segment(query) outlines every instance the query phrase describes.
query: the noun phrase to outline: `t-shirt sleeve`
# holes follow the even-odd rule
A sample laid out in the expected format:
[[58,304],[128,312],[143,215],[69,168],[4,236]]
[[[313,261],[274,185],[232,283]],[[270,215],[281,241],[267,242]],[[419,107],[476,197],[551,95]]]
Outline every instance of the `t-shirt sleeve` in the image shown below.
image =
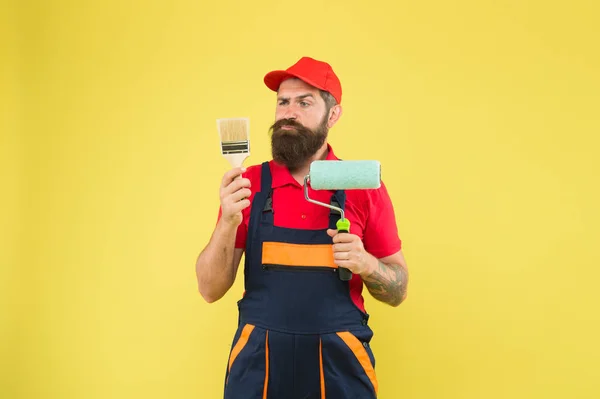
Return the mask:
[[391,199],[385,186],[382,181],[380,188],[375,190],[369,190],[367,197],[367,203],[368,215],[363,234],[363,242],[366,250],[374,256],[378,258],[383,258],[392,255],[401,250],[402,246],[401,240],[398,234],[394,208]]

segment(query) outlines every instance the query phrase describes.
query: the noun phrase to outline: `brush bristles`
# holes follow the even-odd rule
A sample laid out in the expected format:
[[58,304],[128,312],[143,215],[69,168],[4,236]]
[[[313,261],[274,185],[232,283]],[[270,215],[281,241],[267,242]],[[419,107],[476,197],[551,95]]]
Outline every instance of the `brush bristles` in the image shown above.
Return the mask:
[[222,143],[237,142],[244,142],[248,141],[249,137],[249,122],[248,118],[225,118],[223,119],[218,119],[217,121],[218,129]]

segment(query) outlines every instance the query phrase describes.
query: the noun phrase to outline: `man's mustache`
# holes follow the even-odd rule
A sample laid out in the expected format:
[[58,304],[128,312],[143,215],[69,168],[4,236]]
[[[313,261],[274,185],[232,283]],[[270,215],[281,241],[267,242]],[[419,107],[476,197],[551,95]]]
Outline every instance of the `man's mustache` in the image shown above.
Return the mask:
[[293,119],[282,119],[278,121],[271,127],[271,130],[276,131],[274,130],[279,130],[283,127],[287,126],[295,128],[298,130],[302,129],[305,130],[305,126],[301,124]]

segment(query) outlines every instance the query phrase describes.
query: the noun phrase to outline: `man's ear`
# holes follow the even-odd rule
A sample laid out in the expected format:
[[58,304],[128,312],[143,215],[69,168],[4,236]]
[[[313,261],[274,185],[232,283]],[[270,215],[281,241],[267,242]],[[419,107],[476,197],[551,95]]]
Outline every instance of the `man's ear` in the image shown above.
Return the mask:
[[331,108],[329,112],[329,117],[327,123],[328,128],[332,128],[337,122],[340,118],[342,114],[342,109],[341,105],[337,104]]

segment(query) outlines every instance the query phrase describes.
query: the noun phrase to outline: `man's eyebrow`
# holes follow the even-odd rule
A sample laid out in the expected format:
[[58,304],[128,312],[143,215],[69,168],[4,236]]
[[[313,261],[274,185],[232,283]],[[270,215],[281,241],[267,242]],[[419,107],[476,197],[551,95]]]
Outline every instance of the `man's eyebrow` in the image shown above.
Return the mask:
[[309,93],[307,94],[306,94],[299,96],[295,97],[300,100],[301,100],[305,98],[310,97],[314,98],[313,94]]
[[[301,100],[309,97],[314,98],[314,96],[312,93],[308,93],[306,94],[305,94],[295,97],[297,100]],[[278,97],[278,101],[289,101],[290,99],[290,97],[286,97],[280,96]]]

